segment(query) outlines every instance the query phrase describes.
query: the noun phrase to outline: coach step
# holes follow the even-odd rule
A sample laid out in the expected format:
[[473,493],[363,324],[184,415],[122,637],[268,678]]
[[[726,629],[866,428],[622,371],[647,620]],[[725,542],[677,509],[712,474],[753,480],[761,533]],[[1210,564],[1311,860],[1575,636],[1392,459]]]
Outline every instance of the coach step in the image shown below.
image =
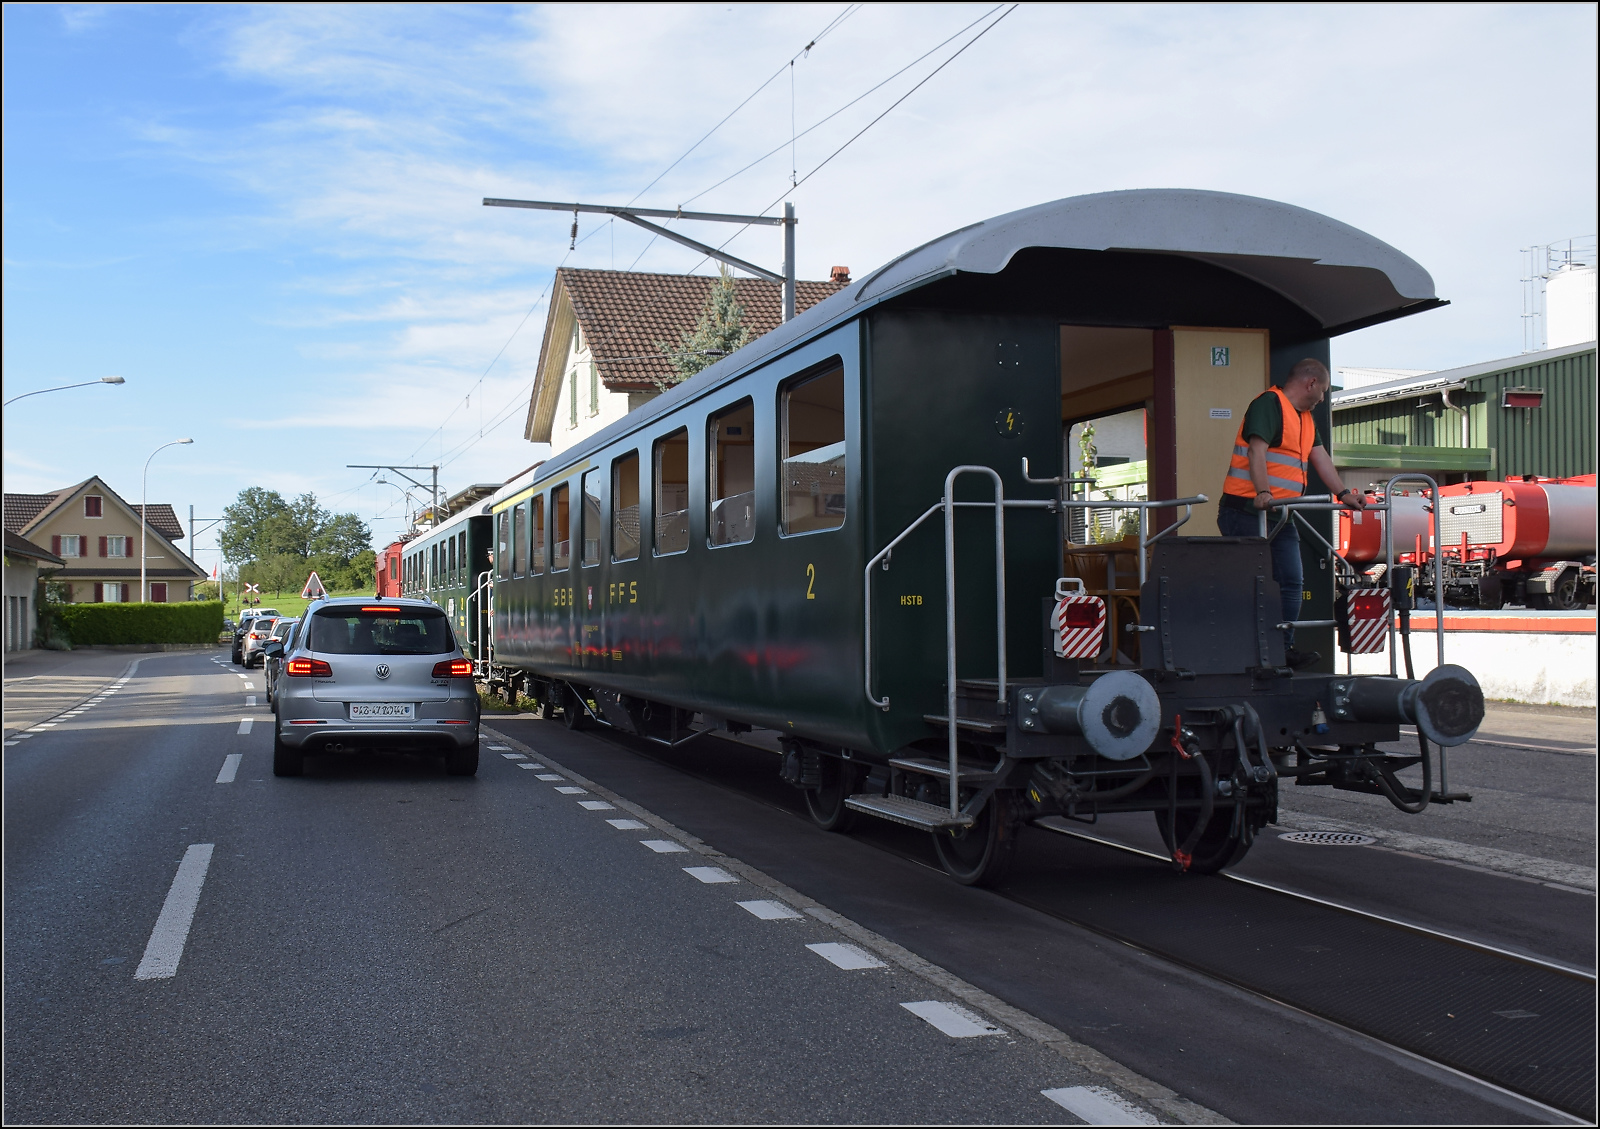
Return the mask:
[[926,831],[935,831],[969,827],[975,822],[974,817],[963,813],[952,814],[947,806],[935,805],[895,795],[862,794],[846,798],[846,806],[853,810]]
[[[938,760],[931,758],[891,758],[888,763],[890,767],[906,771],[947,779],[950,775],[948,760]],[[996,777],[992,769],[963,762],[958,765],[958,776],[961,783],[981,785],[987,784]]]

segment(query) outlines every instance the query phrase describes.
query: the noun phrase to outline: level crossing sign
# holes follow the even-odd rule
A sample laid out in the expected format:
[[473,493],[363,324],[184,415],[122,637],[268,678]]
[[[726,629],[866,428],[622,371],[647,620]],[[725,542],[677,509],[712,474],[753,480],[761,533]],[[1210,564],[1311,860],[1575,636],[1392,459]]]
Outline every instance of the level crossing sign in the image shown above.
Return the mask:
[[248,582],[244,585],[246,593],[259,594],[260,590],[258,584]]
[[302,598],[315,599],[322,599],[327,597],[327,592],[317,573],[312,570],[301,592]]

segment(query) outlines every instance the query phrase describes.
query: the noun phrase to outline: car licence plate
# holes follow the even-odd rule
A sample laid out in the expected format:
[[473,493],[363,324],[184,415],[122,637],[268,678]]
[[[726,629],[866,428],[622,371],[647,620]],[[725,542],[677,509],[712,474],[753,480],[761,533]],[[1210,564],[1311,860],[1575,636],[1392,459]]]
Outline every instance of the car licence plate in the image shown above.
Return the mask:
[[414,703],[351,703],[349,708],[351,719],[384,720],[414,720]]

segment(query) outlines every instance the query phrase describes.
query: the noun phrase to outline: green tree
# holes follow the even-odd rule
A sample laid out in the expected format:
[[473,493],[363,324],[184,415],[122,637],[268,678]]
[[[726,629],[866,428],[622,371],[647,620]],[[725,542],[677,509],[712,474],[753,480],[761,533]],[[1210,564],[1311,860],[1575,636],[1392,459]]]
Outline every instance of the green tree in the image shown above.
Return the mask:
[[252,561],[274,552],[274,531],[279,523],[289,512],[289,505],[278,492],[258,487],[249,487],[242,491],[235,503],[224,508],[224,520],[219,536],[219,543],[226,560],[237,563]]
[[742,323],[744,309],[737,296],[736,281],[726,264],[719,264],[719,277],[712,287],[694,330],[680,333],[680,344],[675,347],[665,342],[658,342],[657,347],[667,358],[676,375],[676,379],[667,383],[677,383],[689,378],[718,360],[744,346],[750,339],[749,331]]

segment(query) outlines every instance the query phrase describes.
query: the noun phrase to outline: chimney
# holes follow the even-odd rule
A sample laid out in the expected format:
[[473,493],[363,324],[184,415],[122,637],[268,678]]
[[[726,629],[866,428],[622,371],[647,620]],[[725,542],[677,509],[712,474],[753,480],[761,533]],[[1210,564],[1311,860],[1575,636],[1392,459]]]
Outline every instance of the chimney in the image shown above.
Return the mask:
[[837,285],[846,285],[851,282],[849,266],[832,266],[830,274],[830,282]]

